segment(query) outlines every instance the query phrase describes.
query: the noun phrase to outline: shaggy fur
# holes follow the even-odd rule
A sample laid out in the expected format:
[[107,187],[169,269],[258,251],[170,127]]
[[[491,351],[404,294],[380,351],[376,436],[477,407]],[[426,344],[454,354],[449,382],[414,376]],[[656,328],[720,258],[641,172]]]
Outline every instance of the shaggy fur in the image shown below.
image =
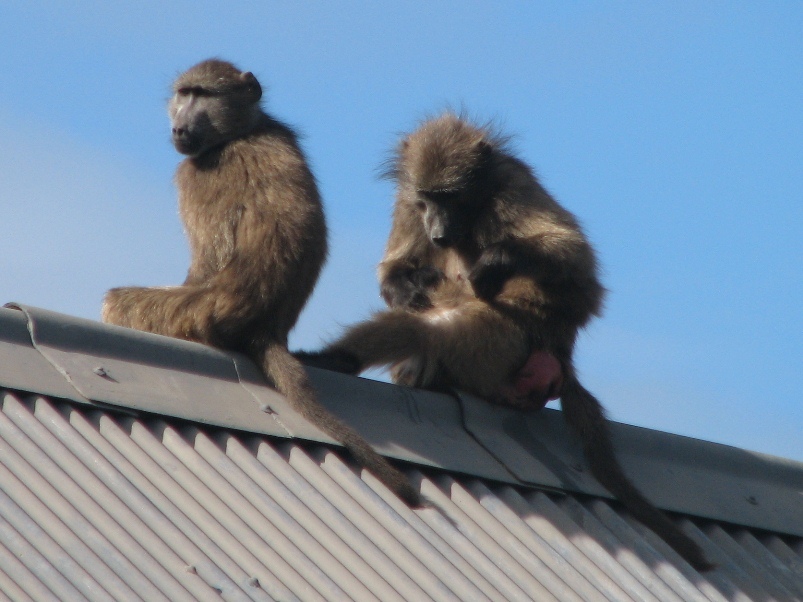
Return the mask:
[[542,370],[560,366],[553,383],[558,384],[565,420],[580,437],[594,477],[629,508],[633,515],[656,532],[697,569],[711,568],[698,545],[653,505],[631,483],[616,460],[602,406],[577,380],[572,355],[578,330],[600,311],[604,290],[599,281],[595,253],[573,215],[557,203],[540,184],[529,167],[510,152],[505,138],[450,113],[426,122],[401,141],[388,173],[398,185],[391,233],[379,272],[382,294],[391,309],[376,313],[371,319],[350,328],[319,354],[307,355],[307,361],[354,373],[370,366],[391,365],[395,382],[418,387],[462,389],[497,403],[533,409],[541,407],[552,390],[542,390],[527,398],[510,398],[510,383],[525,365]]
[[169,108],[174,146],[187,157],[178,168],[175,180],[179,195],[179,209],[189,240],[192,263],[182,286],[153,288],[131,287],[110,289],[104,300],[102,318],[106,322],[246,353],[261,366],[266,376],[301,414],[347,447],[357,460],[411,505],[420,504],[420,496],[403,475],[378,454],[355,431],[327,412],[320,404],[301,364],[287,350],[287,337],[313,289],[327,255],[327,231],[317,186],[292,129],[264,113],[260,106],[261,88],[255,77],[223,61],[211,59],[194,66],[176,80]]

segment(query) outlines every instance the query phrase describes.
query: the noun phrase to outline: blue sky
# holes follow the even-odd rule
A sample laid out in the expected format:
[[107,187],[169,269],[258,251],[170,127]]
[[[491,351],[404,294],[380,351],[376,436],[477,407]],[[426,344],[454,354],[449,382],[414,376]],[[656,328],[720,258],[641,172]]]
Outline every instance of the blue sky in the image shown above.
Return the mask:
[[0,9],[0,302],[16,301],[97,320],[103,291],[113,286],[178,284],[184,277],[189,257],[177,214],[172,174],[180,158],[170,145],[165,103],[173,76],[198,61],[216,55],[254,72],[266,88],[266,109],[298,128],[324,197],[331,230],[331,258],[290,343],[312,349],[380,305],[374,272],[387,236],[392,198],[391,184],[377,179],[377,169],[400,133],[447,106],[463,107],[480,119],[493,118],[514,136],[519,155],[535,167],[547,189],[579,217],[598,250],[609,295],[605,314],[581,337],[576,358],[584,380],[617,420],[803,461],[803,111],[803,4],[796,2],[474,2],[226,2],[102,2],[7,2]]

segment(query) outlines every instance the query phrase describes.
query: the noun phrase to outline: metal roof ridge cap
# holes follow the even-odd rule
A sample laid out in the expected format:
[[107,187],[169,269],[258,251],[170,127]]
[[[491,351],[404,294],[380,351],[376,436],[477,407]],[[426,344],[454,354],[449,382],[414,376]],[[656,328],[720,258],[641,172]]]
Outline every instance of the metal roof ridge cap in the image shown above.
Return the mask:
[[696,463],[702,458],[706,465],[715,467],[717,471],[736,476],[744,476],[748,469],[757,468],[750,474],[760,480],[784,480],[792,476],[797,477],[800,481],[799,485],[803,488],[803,462],[715,441],[710,441],[696,437],[606,419],[614,436],[622,446],[632,444],[638,445],[643,456],[660,460],[666,460],[669,453],[660,450],[661,446],[648,444],[648,438],[659,438],[663,444],[674,443],[671,455],[673,460],[689,464]]
[[[79,402],[127,411],[145,411],[250,432],[338,445],[342,445],[296,411],[285,398],[269,385],[256,364],[243,354],[188,341],[89,320],[19,303],[10,303],[7,308],[19,311],[25,316],[29,337],[26,341],[70,389]],[[318,391],[322,403],[329,404],[341,396],[343,383],[333,374],[328,381],[333,388]],[[377,399],[341,400],[348,405],[369,408],[377,405]],[[365,433],[377,445],[376,432]]]
[[[244,355],[192,342],[80,318],[19,303],[10,303],[7,307],[23,313],[28,334],[24,343],[54,371],[54,378],[75,392],[71,397],[85,403],[125,411],[156,413],[242,431],[342,445],[298,413],[283,396],[270,387],[256,364]],[[385,455],[412,462],[485,477],[504,482],[518,482],[465,429],[458,402],[453,397],[330,372],[307,367],[307,371],[323,405],[349,423]],[[53,388],[37,393],[53,394]],[[28,382],[29,391],[37,390]]]
[[[235,369],[240,387],[248,394],[260,411],[268,415],[280,428],[284,430],[288,438],[296,437],[297,428],[294,428],[295,419],[289,421],[283,418],[273,407],[275,397],[279,396],[278,392],[268,386],[259,370],[251,360],[235,352],[229,352]],[[322,436],[321,441],[339,443],[335,441],[327,434],[320,431]],[[290,405],[285,399],[285,405]],[[307,420],[299,415],[302,420]]]
[[[66,351],[84,352],[87,356],[101,354],[124,360],[133,361],[147,365],[173,368],[208,376],[220,376],[222,372],[228,372],[230,378],[236,374],[232,359],[227,352],[199,343],[100,322],[20,303],[7,303],[5,307],[22,311],[26,316],[33,346],[38,348],[51,347]],[[71,336],[77,331],[81,332],[79,337]],[[109,333],[118,335],[110,338]],[[144,347],[148,353],[142,353]],[[189,354],[189,362],[185,354]]]
[[83,394],[83,393],[73,380],[68,372],[62,366],[46,353],[44,353],[37,340],[36,333],[36,321],[30,310],[36,308],[15,302],[9,302],[4,305],[5,308],[17,310],[22,312],[26,319],[27,327],[29,333],[32,346],[63,378],[70,387],[75,391],[78,398],[77,401],[91,404],[95,401]]
[[[7,303],[6,308],[22,312],[25,317],[32,347],[76,394],[70,396],[58,395],[78,402],[130,412],[145,411],[219,426],[289,438],[298,437],[330,443],[331,439],[292,410],[286,400],[268,386],[256,368],[244,368],[244,358],[239,354],[184,340],[93,321],[19,303]],[[44,394],[54,393],[29,387],[29,391]],[[227,392],[224,399],[213,394]]]
[[[42,362],[39,366],[47,366],[46,372],[47,376],[41,373],[34,379],[35,383],[28,382],[26,371],[17,366],[18,370],[11,370],[15,377],[11,379],[12,383],[3,378],[2,385],[18,390],[41,395],[50,395],[84,404],[92,404],[93,402],[82,394],[77,388],[66,373],[39,348],[34,339],[32,332],[32,322],[29,314],[22,304],[11,302],[4,305],[1,309],[21,314],[28,335],[24,340],[27,346],[20,340],[9,343],[15,347],[26,346],[22,353],[30,356],[22,362],[25,368],[30,368],[29,361]],[[19,355],[20,349],[14,352],[15,357]]]
[[[459,402],[466,431],[492,456],[523,485],[552,488],[608,497],[613,497],[585,471],[581,470],[584,460],[580,443],[568,434],[559,411],[545,408],[537,412],[524,412],[512,407],[492,404],[473,395],[456,389],[454,393]],[[537,436],[533,436],[533,420],[536,424]]]
[[[616,442],[621,445],[637,444],[643,447],[640,451],[644,456],[664,461],[668,453],[660,451],[661,446],[645,445],[648,439],[655,437],[678,444],[682,447],[672,450],[673,459],[679,459],[684,461],[704,459],[706,464],[715,464],[718,470],[739,476],[745,473],[731,462],[736,454],[745,461],[752,461],[761,465],[761,470],[755,473],[757,478],[777,479],[786,477],[791,473],[800,478],[803,485],[803,462],[792,459],[690,436],[612,420],[606,418]],[[495,406],[463,391],[455,391],[455,396],[460,402],[467,430],[475,436],[481,436],[477,429],[489,425],[487,419],[475,425],[472,414],[478,414],[478,408],[488,409],[490,417],[500,411],[517,414],[523,417],[561,416],[561,411],[548,408],[534,413],[524,412],[511,407]],[[570,436],[571,443],[561,436],[560,441],[567,441],[565,445],[567,453],[580,449],[579,440],[560,419],[560,429]],[[767,475],[767,468],[771,474]]]
[[[626,473],[651,501],[662,509],[753,527],[803,536],[803,517],[798,510],[800,497],[803,493],[803,463],[696,438],[616,422],[608,421],[616,454]],[[466,428],[488,452],[524,483],[537,486],[548,486],[590,495],[612,497],[590,474],[578,438],[567,428],[560,411],[547,409],[537,412],[526,413],[510,408],[493,406],[473,396],[457,392],[466,420]]]
[[356,430],[385,455],[423,466],[427,466],[507,483],[522,484],[465,429],[459,402],[454,396],[311,367],[307,367],[307,372],[322,405]]

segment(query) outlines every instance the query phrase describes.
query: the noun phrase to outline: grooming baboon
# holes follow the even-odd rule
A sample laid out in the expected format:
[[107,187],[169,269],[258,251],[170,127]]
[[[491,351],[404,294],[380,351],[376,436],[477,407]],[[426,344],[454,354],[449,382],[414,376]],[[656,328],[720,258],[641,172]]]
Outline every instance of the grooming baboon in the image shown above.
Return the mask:
[[498,403],[536,409],[559,393],[565,419],[580,438],[593,475],[641,521],[651,528],[699,570],[711,567],[699,547],[632,485],[616,459],[601,404],[577,381],[572,356],[578,330],[600,311],[604,290],[598,279],[595,254],[573,215],[558,204],[540,184],[528,166],[510,153],[505,139],[486,127],[477,127],[450,113],[428,121],[402,140],[388,174],[397,182],[397,199],[386,253],[379,267],[382,295],[392,309],[376,313],[370,320],[354,326],[319,354],[307,354],[304,361],[356,374],[369,366],[390,365],[396,383],[429,388],[458,388]]
[[250,355],[297,411],[346,446],[355,458],[410,504],[420,504],[420,496],[405,477],[369,446],[356,432],[328,413],[318,402],[302,365],[287,350],[287,337],[313,289],[327,254],[327,232],[318,189],[292,129],[267,115],[260,107],[262,89],[251,72],[242,72],[229,63],[214,59],[199,63],[177,78],[169,105],[173,145],[186,157],[176,172],[180,212],[189,239],[192,263],[182,286],[150,288],[132,287],[110,289],[105,298],[102,313],[103,321],[168,336],[195,341]]

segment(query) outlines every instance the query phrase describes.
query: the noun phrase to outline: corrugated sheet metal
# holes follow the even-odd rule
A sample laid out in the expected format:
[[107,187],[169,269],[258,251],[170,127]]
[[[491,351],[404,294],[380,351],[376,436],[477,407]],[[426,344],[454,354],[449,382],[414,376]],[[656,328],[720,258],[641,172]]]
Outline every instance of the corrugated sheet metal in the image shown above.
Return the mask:
[[149,415],[134,416],[50,398],[0,390],[0,592],[10,600],[538,600],[803,600],[803,541],[798,538],[711,522],[678,519],[721,568],[701,577],[659,539],[604,499],[539,491],[435,472],[407,471],[432,502],[432,507],[412,511],[394,498],[367,472],[360,477],[338,452],[317,444],[305,444]]
[[[197,344],[94,322],[26,306],[13,305],[21,310],[0,308],[0,386],[101,407],[146,412],[225,428],[290,439],[333,443],[331,439],[295,412],[283,397],[270,388],[254,364],[242,356]],[[423,467],[436,468],[494,481],[602,497],[611,497],[590,475],[579,441],[569,432],[560,411],[523,412],[490,404],[463,394],[449,395],[387,384],[321,370],[308,369],[322,404],[364,436],[382,454]],[[799,511],[803,492],[803,464],[731,447],[612,422],[609,427],[617,455],[627,474],[658,507],[684,514],[803,537],[803,512]]]

